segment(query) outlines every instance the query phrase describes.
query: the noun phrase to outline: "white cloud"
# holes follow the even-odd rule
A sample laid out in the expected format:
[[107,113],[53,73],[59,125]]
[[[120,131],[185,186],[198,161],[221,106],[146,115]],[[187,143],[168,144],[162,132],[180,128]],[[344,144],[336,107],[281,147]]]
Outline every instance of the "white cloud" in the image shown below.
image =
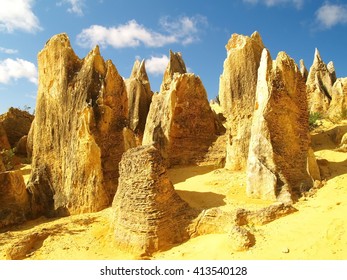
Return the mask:
[[316,19],[321,26],[322,27],[328,29],[338,24],[346,24],[347,22],[347,5],[339,4],[331,4],[327,2],[316,11]]
[[157,75],[161,75],[164,73],[167,66],[169,62],[169,57],[165,55],[160,56],[162,57],[157,57],[153,56],[145,61],[146,65],[146,68],[147,72],[156,76]]
[[41,29],[38,19],[32,10],[33,0],[0,0],[0,32],[6,32],[11,33],[15,30],[19,30],[33,33]]
[[202,24],[207,24],[206,18],[200,16],[198,17],[182,17],[176,20],[170,20],[167,17],[160,20],[160,24],[164,32],[162,33],[152,30],[140,24],[135,20],[131,20],[125,24],[114,27],[106,27],[99,25],[93,25],[88,28],[83,30],[77,37],[77,43],[81,46],[91,48],[98,44],[103,47],[110,46],[116,48],[135,47],[142,44],[148,47],[161,47],[168,44],[173,43],[189,44],[198,40],[199,26]]
[[84,5],[85,0],[62,0],[62,1],[57,3],[57,5],[61,6],[62,5],[65,3],[65,4],[69,4],[70,6],[71,7],[66,10],[70,13],[73,13],[79,15],[79,16],[83,16],[83,9],[85,5],[85,3]]
[[243,2],[251,4],[255,4],[260,3],[264,4],[269,7],[286,4],[292,4],[298,9],[299,9],[303,6],[304,2],[304,0],[243,0]]
[[0,83],[4,84],[8,84],[9,83],[13,80],[17,80],[23,78],[35,84],[37,84],[37,70],[36,66],[32,63],[28,61],[21,59],[18,58],[14,60],[9,58],[6,59],[1,61],[0,62]]
[[18,53],[18,50],[14,49],[10,49],[2,47],[0,47],[0,53],[10,54],[14,54]]

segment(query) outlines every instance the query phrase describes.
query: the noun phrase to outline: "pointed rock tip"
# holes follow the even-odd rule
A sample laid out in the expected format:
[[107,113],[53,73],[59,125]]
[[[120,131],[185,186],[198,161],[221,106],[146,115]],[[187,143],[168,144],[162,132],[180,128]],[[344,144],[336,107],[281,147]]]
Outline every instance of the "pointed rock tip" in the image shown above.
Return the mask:
[[186,69],[186,67],[184,61],[180,52],[173,52],[171,49],[170,51],[170,60],[166,71],[170,72],[171,74],[178,73],[183,74],[187,72]]
[[263,46],[263,43],[262,38],[259,32],[257,31],[255,31],[251,36],[251,38],[257,42],[258,44]]
[[70,47],[71,47],[70,40],[67,34],[65,33],[61,33],[53,36],[46,42],[45,47],[49,47],[49,46],[54,44],[59,43],[65,46]]

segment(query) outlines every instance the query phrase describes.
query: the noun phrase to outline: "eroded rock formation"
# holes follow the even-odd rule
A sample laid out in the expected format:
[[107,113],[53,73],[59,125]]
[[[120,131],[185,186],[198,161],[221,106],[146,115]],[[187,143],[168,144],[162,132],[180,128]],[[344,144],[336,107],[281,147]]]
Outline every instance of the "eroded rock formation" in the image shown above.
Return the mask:
[[6,226],[20,223],[26,220],[27,216],[29,213],[29,196],[22,175],[20,171],[10,171],[8,172],[0,172],[0,228]]
[[329,69],[322,59],[317,48],[315,51],[313,63],[310,69],[307,79],[306,83],[307,89],[306,89],[308,97],[309,103],[309,112],[313,113],[317,112],[323,115],[327,112],[332,98],[331,95],[332,87],[336,79],[335,69],[333,71],[333,64],[330,64]]
[[11,149],[11,147],[8,140],[7,135],[2,123],[0,121],[0,151],[5,150]]
[[67,34],[59,34],[50,39],[38,56],[39,82],[35,121],[29,138],[32,139],[32,171],[29,188],[33,195],[32,204],[34,214],[54,214],[63,215],[76,213],[98,211],[110,205],[116,190],[118,175],[118,164],[124,151],[123,130],[126,124],[127,110],[127,98],[124,82],[111,61],[104,61],[97,46],[83,59],[79,59],[72,49]]
[[116,242],[122,248],[128,251],[141,255],[150,255],[154,252],[184,241],[189,238],[188,226],[190,222],[195,216],[196,212],[190,208],[188,204],[181,199],[175,191],[173,186],[168,177],[164,163],[159,151],[154,146],[142,146],[128,150],[125,152],[120,163],[120,173],[118,190],[115,196],[113,204],[114,214],[114,229]]
[[[30,129],[31,124],[34,118],[34,116],[27,112],[16,108],[11,107],[8,112],[0,116],[0,123],[4,130],[7,136],[8,142],[11,147],[15,147],[17,143],[23,136],[27,135]],[[1,127],[0,128],[0,135],[2,141],[5,137]]]
[[308,71],[304,63],[304,61],[302,58],[300,61],[300,70],[301,74],[303,77],[306,83],[308,75]]
[[227,150],[225,167],[234,170],[241,170],[246,167],[249,145],[250,133],[256,90],[258,69],[262,51],[264,47],[262,40],[258,32],[254,32],[251,37],[235,34],[234,33],[226,46],[227,53],[227,57],[224,62],[223,73],[220,78],[219,97],[221,105],[224,115],[227,119]]
[[337,79],[333,86],[332,91],[332,98],[328,112],[328,115],[331,120],[338,121],[347,117],[347,78],[340,78],[338,79]]
[[207,93],[199,77],[186,72],[185,66],[181,56],[179,53],[170,52],[170,61],[165,72],[160,93],[154,95],[152,101],[147,119],[143,140],[143,145],[154,144],[159,148],[162,155],[169,166],[196,163],[202,160],[212,143],[216,138],[214,116],[207,99]]
[[253,118],[249,154],[247,168],[247,194],[252,197],[290,202],[294,199],[297,194],[304,190],[308,190],[312,185],[312,181],[307,171],[307,160],[310,141],[308,121],[307,100],[304,79],[294,61],[284,52],[280,52],[273,63],[269,51],[264,49],[261,60],[258,76],[256,104]]
[[136,60],[134,64],[130,78],[125,81],[126,86],[127,90],[128,100],[128,112],[129,128],[133,130],[136,136],[137,140],[137,144],[141,144],[146,122],[147,117],[153,94],[151,90],[149,80],[146,72],[145,65],[145,61],[141,61]]

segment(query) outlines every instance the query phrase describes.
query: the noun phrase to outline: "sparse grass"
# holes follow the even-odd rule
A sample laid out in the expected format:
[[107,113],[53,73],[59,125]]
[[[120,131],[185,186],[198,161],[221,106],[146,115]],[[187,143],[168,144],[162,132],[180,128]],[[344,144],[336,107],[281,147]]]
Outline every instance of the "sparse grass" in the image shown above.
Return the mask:
[[7,171],[12,170],[14,167],[13,159],[15,155],[14,149],[10,149],[8,150],[2,150],[1,152],[2,160],[4,164]]
[[318,112],[313,112],[315,113],[310,113],[309,116],[309,124],[310,130],[312,130],[318,126],[317,121],[322,119],[323,118],[322,114]]

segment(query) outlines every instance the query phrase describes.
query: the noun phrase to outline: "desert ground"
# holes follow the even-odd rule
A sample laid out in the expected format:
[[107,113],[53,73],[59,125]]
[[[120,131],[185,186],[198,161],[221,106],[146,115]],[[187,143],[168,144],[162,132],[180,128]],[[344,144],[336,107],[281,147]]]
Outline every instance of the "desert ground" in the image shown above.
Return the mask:
[[[249,230],[255,235],[255,245],[245,252],[235,252],[230,248],[228,234],[212,234],[200,236],[189,240],[166,251],[156,253],[150,258],[160,260],[234,259],[249,260],[334,260],[347,259],[347,153],[335,150],[339,145],[339,139],[347,130],[347,121],[337,124],[333,124],[327,121],[320,121],[320,125],[312,133],[312,144],[325,181],[323,187],[302,197],[294,206],[298,211],[262,226],[249,226]],[[112,208],[96,213],[77,215],[56,219],[41,218],[2,230],[0,234],[0,259],[59,260],[138,259],[137,257],[117,249],[114,243],[111,222]],[[224,210],[231,210],[241,207],[247,209],[259,209],[269,205],[273,202],[247,198],[245,191],[245,172],[233,172],[208,166],[192,166],[170,169],[169,174],[178,194],[193,207],[200,209],[208,209],[214,207],[219,207]],[[30,175],[30,165],[22,168],[25,179]]]

